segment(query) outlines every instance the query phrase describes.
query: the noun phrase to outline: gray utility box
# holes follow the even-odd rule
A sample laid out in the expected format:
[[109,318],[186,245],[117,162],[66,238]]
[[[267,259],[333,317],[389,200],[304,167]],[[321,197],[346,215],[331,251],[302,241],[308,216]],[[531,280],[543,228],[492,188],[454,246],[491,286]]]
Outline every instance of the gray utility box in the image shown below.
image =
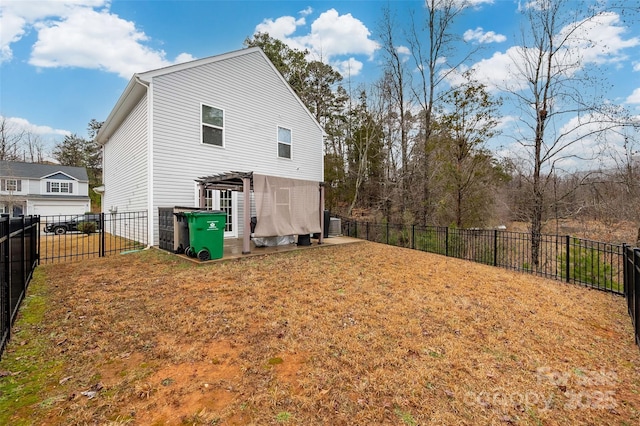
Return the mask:
[[174,207],[165,207],[159,208],[159,248],[175,253],[184,253],[184,251],[189,245],[189,231],[187,219],[183,212],[202,210],[197,207],[185,207],[178,206]]

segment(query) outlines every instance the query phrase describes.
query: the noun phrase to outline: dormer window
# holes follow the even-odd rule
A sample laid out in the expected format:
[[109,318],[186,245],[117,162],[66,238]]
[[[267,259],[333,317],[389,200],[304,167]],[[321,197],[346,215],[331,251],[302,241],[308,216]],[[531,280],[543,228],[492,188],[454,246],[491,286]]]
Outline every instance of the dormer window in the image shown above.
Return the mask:
[[60,194],[60,193],[69,194],[73,193],[73,186],[72,182],[57,182],[51,181],[47,183],[47,193]]

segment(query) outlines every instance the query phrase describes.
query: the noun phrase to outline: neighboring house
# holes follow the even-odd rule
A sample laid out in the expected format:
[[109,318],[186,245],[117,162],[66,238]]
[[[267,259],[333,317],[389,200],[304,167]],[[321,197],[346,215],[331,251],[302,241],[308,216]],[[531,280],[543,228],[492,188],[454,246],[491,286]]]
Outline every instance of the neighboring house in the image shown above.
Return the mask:
[[[103,145],[103,191],[102,205],[105,212],[149,211],[149,245],[158,245],[158,207],[198,206],[200,200],[196,178],[229,171],[253,172],[272,176],[321,182],[323,178],[323,129],[260,48],[250,48],[134,75],[98,133],[97,141]],[[208,208],[227,210],[228,217],[225,237],[238,237],[243,235],[241,192],[215,190],[207,193],[204,199]]]
[[79,167],[64,166],[53,164],[42,164],[6,161],[0,161],[0,212],[9,214],[13,216],[26,215],[63,215],[82,214],[91,210],[90,199],[88,195],[88,176],[85,168]]

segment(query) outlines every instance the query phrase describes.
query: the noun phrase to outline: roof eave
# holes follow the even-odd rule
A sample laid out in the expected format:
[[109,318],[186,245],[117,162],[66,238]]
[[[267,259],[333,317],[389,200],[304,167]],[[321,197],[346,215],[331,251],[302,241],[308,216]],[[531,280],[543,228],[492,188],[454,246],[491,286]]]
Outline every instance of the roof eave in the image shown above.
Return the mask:
[[134,74],[127,86],[109,115],[100,129],[96,137],[97,142],[104,145],[123,122],[128,115],[143,97],[146,92],[147,87],[139,78],[138,74]]

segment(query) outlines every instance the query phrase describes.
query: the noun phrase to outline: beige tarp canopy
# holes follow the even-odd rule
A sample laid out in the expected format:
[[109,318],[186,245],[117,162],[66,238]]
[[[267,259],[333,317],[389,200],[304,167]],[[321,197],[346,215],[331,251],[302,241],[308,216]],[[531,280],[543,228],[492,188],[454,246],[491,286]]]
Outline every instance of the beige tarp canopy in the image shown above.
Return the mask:
[[200,186],[200,208],[204,207],[206,190],[226,190],[241,191],[245,194],[244,199],[244,217],[243,254],[250,254],[251,201],[250,192],[254,192],[257,221],[255,231],[255,237],[264,237],[284,235],[301,235],[315,233],[320,233],[319,244],[323,243],[324,213],[324,184],[320,182],[286,178],[256,174],[252,172],[227,172],[196,179]]

